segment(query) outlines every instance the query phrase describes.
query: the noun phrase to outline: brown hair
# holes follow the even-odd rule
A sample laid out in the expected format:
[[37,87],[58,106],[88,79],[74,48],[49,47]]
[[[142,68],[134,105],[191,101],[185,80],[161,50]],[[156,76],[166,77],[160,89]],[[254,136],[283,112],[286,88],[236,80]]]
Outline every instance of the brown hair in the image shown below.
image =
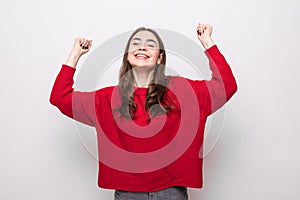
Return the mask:
[[157,39],[159,43],[159,52],[161,56],[161,60],[160,64],[156,64],[153,75],[152,79],[148,86],[146,100],[144,107],[145,110],[148,110],[150,115],[148,119],[158,114],[168,113],[171,107],[168,105],[169,99],[165,94],[166,92],[167,77],[165,75],[166,54],[164,46],[162,41],[160,37],[157,32],[152,29],[141,27],[133,32],[128,40],[123,58],[122,65],[120,69],[119,78],[119,88],[120,94],[122,99],[120,107],[115,110],[120,111],[121,117],[130,118],[135,118],[136,107],[136,103],[133,98],[134,88],[134,77],[132,71],[132,66],[127,59],[130,43],[135,34],[141,31],[148,31],[154,34]]

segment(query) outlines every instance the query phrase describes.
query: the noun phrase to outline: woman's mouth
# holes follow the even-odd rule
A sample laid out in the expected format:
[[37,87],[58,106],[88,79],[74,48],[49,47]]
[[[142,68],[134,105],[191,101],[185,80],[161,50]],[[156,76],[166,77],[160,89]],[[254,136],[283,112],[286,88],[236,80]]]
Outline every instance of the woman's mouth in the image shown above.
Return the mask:
[[150,56],[144,53],[137,53],[133,55],[138,59],[145,60],[149,58]]

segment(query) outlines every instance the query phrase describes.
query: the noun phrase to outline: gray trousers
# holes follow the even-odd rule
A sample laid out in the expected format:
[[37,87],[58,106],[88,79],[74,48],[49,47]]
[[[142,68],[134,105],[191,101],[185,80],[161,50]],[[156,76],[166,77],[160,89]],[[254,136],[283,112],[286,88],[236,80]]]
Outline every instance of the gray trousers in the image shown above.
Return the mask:
[[188,197],[187,188],[182,186],[175,186],[160,190],[153,192],[133,192],[121,190],[115,190],[114,195],[114,200],[188,200]]

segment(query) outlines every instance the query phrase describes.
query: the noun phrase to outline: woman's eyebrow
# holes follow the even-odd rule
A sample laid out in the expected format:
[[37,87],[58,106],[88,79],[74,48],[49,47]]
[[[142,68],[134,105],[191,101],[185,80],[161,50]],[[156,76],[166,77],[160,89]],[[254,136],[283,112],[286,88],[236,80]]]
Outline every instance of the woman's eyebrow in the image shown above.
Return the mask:
[[[155,40],[151,39],[147,39],[146,41],[148,42],[152,42],[157,43]],[[141,38],[134,38],[131,40],[136,40],[141,41]]]
[[156,40],[150,39],[145,40],[148,42],[154,42],[156,44],[158,42],[154,41]]
[[141,39],[139,38],[134,38],[131,40],[136,40],[141,41]]

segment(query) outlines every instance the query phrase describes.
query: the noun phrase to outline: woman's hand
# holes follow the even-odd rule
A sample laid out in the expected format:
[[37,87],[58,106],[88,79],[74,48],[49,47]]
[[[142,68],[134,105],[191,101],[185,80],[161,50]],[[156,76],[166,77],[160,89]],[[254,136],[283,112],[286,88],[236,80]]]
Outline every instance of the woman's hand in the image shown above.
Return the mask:
[[89,40],[85,38],[76,38],[74,42],[73,48],[72,49],[66,62],[66,65],[70,66],[75,68],[79,59],[81,56],[89,51],[92,45],[92,40]]
[[207,24],[202,24],[199,23],[198,27],[197,25],[197,36],[204,48],[207,49],[214,45],[214,43],[211,37],[212,33],[212,26]]

